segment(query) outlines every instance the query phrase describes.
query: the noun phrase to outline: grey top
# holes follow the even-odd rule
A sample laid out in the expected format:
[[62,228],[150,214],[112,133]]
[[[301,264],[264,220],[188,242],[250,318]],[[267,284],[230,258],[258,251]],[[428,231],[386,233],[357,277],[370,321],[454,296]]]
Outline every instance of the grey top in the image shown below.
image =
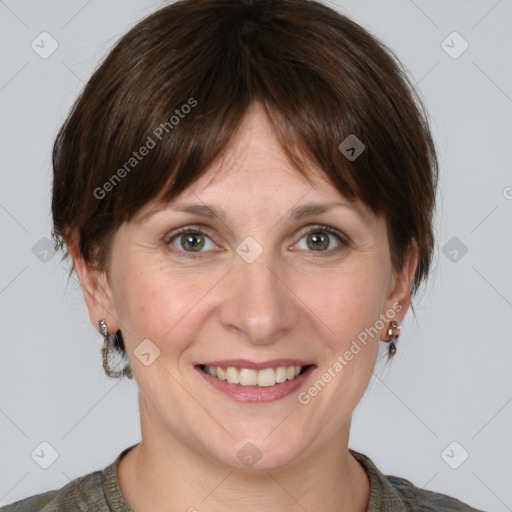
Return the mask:
[[[121,452],[113,463],[105,468],[77,478],[58,490],[53,490],[26,498],[1,508],[0,512],[75,512],[79,511],[110,512],[133,512],[127,503],[121,491],[117,476],[117,464],[126,453],[136,445],[132,445]],[[371,489],[367,512],[394,512],[407,511],[432,512],[483,512],[446,495],[418,488],[406,479],[382,474],[368,457],[349,448],[350,453],[357,459],[369,477]]]

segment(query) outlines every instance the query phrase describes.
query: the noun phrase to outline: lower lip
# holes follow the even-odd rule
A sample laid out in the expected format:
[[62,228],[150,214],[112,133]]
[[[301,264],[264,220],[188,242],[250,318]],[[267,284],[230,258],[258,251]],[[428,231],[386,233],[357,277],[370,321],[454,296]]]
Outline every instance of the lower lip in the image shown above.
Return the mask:
[[196,369],[206,381],[215,388],[224,393],[234,400],[239,402],[250,403],[259,403],[272,402],[283,398],[295,392],[305,381],[314,370],[316,366],[309,366],[305,372],[291,380],[271,386],[266,387],[254,386],[243,386],[239,384],[231,384],[225,380],[221,380],[206,373],[196,366]]

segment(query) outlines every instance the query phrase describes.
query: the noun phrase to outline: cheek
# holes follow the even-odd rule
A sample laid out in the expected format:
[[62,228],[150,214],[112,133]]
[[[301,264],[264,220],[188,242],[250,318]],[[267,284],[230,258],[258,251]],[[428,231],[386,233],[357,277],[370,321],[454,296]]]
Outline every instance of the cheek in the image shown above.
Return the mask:
[[116,285],[114,290],[114,298],[116,313],[123,330],[123,336],[129,346],[133,348],[138,339],[158,339],[164,326],[162,323],[168,316],[163,314],[162,305],[171,303],[172,297],[176,297],[176,291],[169,287],[165,281],[161,279],[161,268],[148,258],[143,258],[139,255],[125,252],[125,256],[122,260],[118,259],[114,278]]
[[184,341],[183,331],[186,327],[188,333],[192,335],[193,327],[189,320],[202,299],[219,279],[216,275],[196,275],[192,273],[171,271],[168,265],[159,258],[153,258],[142,255],[138,257],[126,258],[123,262],[123,266],[118,269],[117,281],[119,285],[115,295],[116,310],[120,323],[128,330],[127,345],[134,349],[138,341],[148,338],[163,350],[167,351],[180,348]]
[[310,309],[323,325],[326,335],[325,342],[337,353],[342,353],[359,334],[375,324],[383,310],[387,294],[390,275],[387,268],[375,259],[371,258],[362,258],[352,264],[304,278],[301,283],[300,297],[308,297],[304,300]]

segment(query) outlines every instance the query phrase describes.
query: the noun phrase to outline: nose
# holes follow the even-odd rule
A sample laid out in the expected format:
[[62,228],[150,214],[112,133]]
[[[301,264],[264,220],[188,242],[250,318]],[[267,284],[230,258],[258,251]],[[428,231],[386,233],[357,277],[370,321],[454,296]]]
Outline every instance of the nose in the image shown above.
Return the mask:
[[225,328],[231,331],[236,331],[238,335],[246,338],[250,343],[258,345],[268,345],[274,343],[288,334],[296,327],[300,317],[298,305],[300,302],[288,283],[289,273],[284,271],[284,266],[271,256],[271,251],[264,250],[256,260],[251,263],[246,262],[242,257],[236,256],[234,266],[228,276],[228,281],[225,285],[227,291],[224,299],[220,307],[220,319]]

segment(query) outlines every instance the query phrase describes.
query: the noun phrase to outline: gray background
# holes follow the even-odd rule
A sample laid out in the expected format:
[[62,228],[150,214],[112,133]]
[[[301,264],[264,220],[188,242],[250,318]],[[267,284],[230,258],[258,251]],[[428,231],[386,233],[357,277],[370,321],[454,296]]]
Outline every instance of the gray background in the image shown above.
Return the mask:
[[[383,472],[408,478],[417,486],[446,493],[487,511],[512,511],[512,347],[510,342],[512,322],[512,174],[511,170],[512,124],[512,1],[370,1],[330,3],[371,31],[398,53],[426,101],[442,165],[436,226],[438,244],[435,269],[428,286],[415,302],[417,318],[408,312],[397,352],[392,365],[379,364],[366,394],[354,414],[350,446],[370,456]],[[0,361],[0,505],[40,492],[61,487],[72,479],[110,464],[122,449],[140,440],[136,384],[109,380],[102,373],[100,354],[102,338],[90,323],[78,283],[73,277],[66,288],[67,265],[60,263],[60,256],[45,252],[45,238],[50,236],[51,144],[72,103],[97,64],[120,35],[162,3],[138,0],[17,2],[0,0],[1,70],[0,74],[1,150],[0,220],[2,245],[0,265],[1,356]],[[45,30],[58,42],[58,49],[44,60],[30,45]],[[58,459],[45,470],[30,456],[44,440],[58,452]],[[470,46],[455,58],[465,43],[451,34],[456,30]]]

